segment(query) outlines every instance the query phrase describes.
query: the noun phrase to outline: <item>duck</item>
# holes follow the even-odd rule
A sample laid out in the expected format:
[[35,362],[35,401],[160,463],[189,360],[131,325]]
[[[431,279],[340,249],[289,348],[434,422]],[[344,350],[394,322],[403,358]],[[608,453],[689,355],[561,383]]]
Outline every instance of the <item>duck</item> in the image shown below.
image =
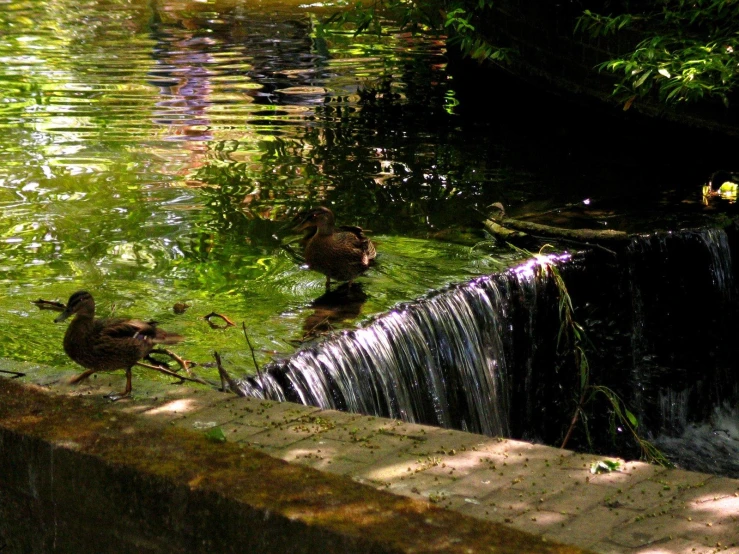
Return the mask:
[[126,386],[123,392],[106,396],[113,401],[130,396],[132,388],[132,368],[140,359],[148,358],[158,344],[175,344],[184,338],[180,335],[167,332],[157,326],[156,322],[133,319],[113,318],[103,319],[95,317],[95,302],[93,297],[88,291],[80,290],[72,293],[64,310],[54,321],[58,323],[74,316],[66,330],[63,341],[64,351],[72,360],[87,370],[72,378],[68,383],[76,384],[86,379],[96,372],[124,369],[126,373]]
[[304,258],[309,268],[326,276],[325,290],[329,291],[332,279],[341,282],[348,282],[350,286],[353,281],[370,267],[377,255],[376,247],[359,226],[336,226],[333,212],[328,207],[320,206],[300,213],[296,216],[297,224],[293,230],[306,232],[300,243],[304,250]]
[[731,185],[735,188],[739,182],[739,176],[725,170],[718,170],[711,175],[708,186],[708,195],[719,195],[722,187],[725,183]]

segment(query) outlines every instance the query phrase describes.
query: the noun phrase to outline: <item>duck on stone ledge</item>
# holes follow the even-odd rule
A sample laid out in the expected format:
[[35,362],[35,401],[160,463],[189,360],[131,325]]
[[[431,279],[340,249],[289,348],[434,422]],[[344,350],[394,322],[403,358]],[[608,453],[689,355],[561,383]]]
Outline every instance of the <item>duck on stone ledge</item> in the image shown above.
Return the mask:
[[149,356],[154,351],[156,344],[173,344],[182,340],[182,336],[164,331],[156,326],[156,321],[145,322],[140,320],[115,318],[105,319],[95,318],[95,301],[89,292],[82,290],[72,294],[63,312],[54,321],[61,322],[73,315],[75,316],[65,332],[63,343],[64,350],[71,359],[87,370],[70,380],[70,384],[78,383],[99,371],[111,371],[123,368],[126,372],[126,388],[121,394],[109,394],[108,398],[114,401],[129,396],[132,389],[132,367],[140,360]]
[[375,246],[359,227],[351,226],[335,226],[335,217],[331,210],[325,207],[317,207],[299,214],[296,218],[298,222],[293,230],[300,231],[307,231],[301,242],[304,247],[304,257],[310,269],[323,273],[326,277],[326,290],[330,289],[331,280],[351,282],[369,268],[377,254]]

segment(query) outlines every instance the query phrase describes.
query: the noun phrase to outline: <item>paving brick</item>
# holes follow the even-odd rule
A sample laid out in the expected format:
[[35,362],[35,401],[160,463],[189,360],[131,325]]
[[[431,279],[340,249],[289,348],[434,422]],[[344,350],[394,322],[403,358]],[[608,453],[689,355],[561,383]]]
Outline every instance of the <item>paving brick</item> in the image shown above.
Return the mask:
[[269,446],[277,449],[281,449],[312,436],[312,432],[304,427],[299,425],[291,425],[281,426],[279,425],[272,428],[269,428],[249,437],[248,442],[253,445],[258,445]]
[[184,413],[181,417],[177,417],[169,422],[176,426],[197,430],[212,428],[217,426],[221,426],[236,419],[237,416],[228,407],[225,403],[221,402],[205,406],[200,409]]
[[234,420],[220,426],[227,440],[234,442],[241,442],[248,444],[251,437],[265,431],[264,427],[258,427],[242,423],[238,420]]
[[[381,484],[378,488],[406,496],[417,498],[424,498],[430,502],[438,504],[451,499],[450,481],[421,474],[414,474]],[[360,470],[355,473],[360,479],[364,471]],[[375,479],[371,479],[370,482],[375,482]]]
[[[470,473],[467,477],[464,477],[456,481],[454,487],[457,495],[471,497],[482,498],[487,496],[501,488],[511,488],[515,479],[519,475],[517,472],[507,471],[506,468],[497,469],[484,469]],[[438,474],[444,472],[436,471],[441,468],[434,468],[425,472],[431,474]],[[515,491],[518,495],[521,491]]]
[[188,396],[184,397],[167,398],[162,402],[151,406],[140,414],[141,417],[152,420],[168,423],[181,418],[188,414],[204,410],[212,405],[212,400],[205,397],[192,397]]
[[537,497],[522,491],[509,488],[501,488],[491,492],[484,496],[479,498],[480,504],[506,509],[518,514],[527,513],[536,510],[539,503]]
[[677,499],[685,505],[685,509],[695,513],[701,513],[716,520],[736,522],[739,529],[739,481],[725,478],[713,477],[699,486],[687,488],[681,488]]
[[293,462],[331,472],[351,476],[356,472],[376,463],[374,452],[357,445],[348,445],[342,442],[320,437],[311,437],[295,443],[275,454],[289,462]]
[[414,441],[408,445],[411,452],[418,455],[435,456],[455,457],[462,454],[483,443],[486,438],[478,435],[457,432],[453,432],[446,430],[434,429],[421,435],[413,435]]
[[612,501],[630,507],[639,509],[646,512],[657,512],[667,510],[673,510],[678,508],[682,505],[678,500],[681,489],[673,484],[669,484],[653,479],[647,479],[630,486],[619,489],[612,494]]
[[463,498],[453,496],[447,504],[448,508],[470,516],[495,522],[509,524],[523,511],[515,498],[508,503],[504,502],[500,497],[497,502],[489,501],[481,501],[474,499]]
[[721,550],[713,548],[708,548],[700,544],[693,541],[677,538],[679,539],[668,540],[638,548],[626,548],[606,541],[600,542],[590,546],[590,549],[601,554],[716,554]]
[[554,541],[571,540],[572,533],[561,533],[567,526],[571,517],[566,514],[555,512],[539,510],[534,510],[521,515],[517,516],[510,521],[511,525],[521,530],[531,533],[544,536]]
[[704,486],[713,477],[706,474],[687,471],[679,469],[669,469],[655,476],[652,480],[670,488],[684,489]]
[[[613,539],[612,530],[619,525],[625,528],[625,524],[632,522],[638,515],[637,511],[619,508],[611,508],[603,506],[596,506],[576,516],[569,520],[565,529],[569,537],[568,542],[588,547],[602,540],[606,537]],[[641,544],[630,544],[626,541],[613,541],[622,547],[639,546]]]
[[659,544],[677,538],[683,538],[702,542],[703,535],[710,534],[712,530],[701,524],[679,515],[673,512],[665,514],[644,514],[614,530],[610,535],[611,540],[617,544],[631,548],[644,548],[654,544]]
[[[607,541],[601,541],[590,546],[589,549],[593,551],[600,554],[636,554],[637,551],[633,549],[626,549],[619,545],[615,545]],[[567,543],[569,541],[562,541]]]
[[[431,465],[438,463],[438,460],[430,457],[424,458],[415,458],[408,456],[403,452],[381,458],[375,465],[369,468],[357,477],[381,484],[391,484],[400,481],[404,481],[412,478],[417,479],[438,480],[439,476],[433,475],[425,475],[425,469]],[[424,473],[423,477],[418,475]]]
[[612,488],[588,483],[583,485],[575,484],[543,498],[540,509],[575,515],[584,513],[596,506],[600,506],[608,508],[621,507],[623,503],[618,494],[614,492]]

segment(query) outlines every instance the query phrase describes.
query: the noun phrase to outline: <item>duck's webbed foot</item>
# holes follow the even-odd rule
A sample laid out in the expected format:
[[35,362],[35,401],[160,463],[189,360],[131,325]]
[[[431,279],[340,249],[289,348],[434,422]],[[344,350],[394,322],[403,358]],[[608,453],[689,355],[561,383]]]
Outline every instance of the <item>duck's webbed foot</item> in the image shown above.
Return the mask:
[[111,393],[107,395],[103,397],[113,402],[115,402],[122,399],[130,397],[130,392],[124,392],[126,391],[119,393]]
[[105,395],[105,397],[112,402],[114,402],[127,397],[130,397],[132,388],[132,371],[129,367],[126,371],[126,386],[125,390],[121,393],[112,393],[108,395]]

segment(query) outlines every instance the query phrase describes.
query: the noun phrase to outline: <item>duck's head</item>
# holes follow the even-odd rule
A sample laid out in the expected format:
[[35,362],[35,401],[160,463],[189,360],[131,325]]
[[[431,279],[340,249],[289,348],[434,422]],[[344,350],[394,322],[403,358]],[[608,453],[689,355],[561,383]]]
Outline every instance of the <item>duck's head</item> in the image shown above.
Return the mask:
[[94,316],[95,308],[95,303],[91,294],[86,291],[82,290],[76,292],[71,295],[65,309],[54,321],[59,322],[66,320],[69,317],[76,314]]
[[310,210],[299,213],[294,220],[296,224],[294,228],[295,231],[301,231],[313,228],[331,228],[334,224],[334,216],[331,210],[325,207],[318,207]]

